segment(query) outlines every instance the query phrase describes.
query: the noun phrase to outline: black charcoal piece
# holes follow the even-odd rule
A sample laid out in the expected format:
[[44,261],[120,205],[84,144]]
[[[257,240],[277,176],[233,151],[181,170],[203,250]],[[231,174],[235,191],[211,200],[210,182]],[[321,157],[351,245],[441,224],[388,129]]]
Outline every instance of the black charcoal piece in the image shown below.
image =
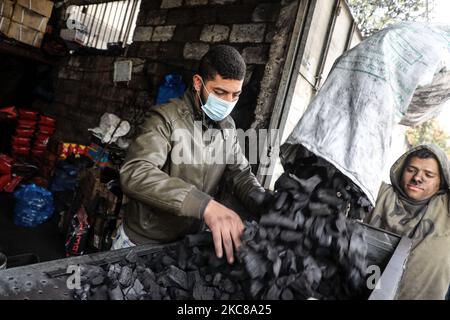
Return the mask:
[[301,186],[306,193],[311,193],[322,180],[319,175],[315,175],[310,178],[306,179],[299,179],[297,178],[296,180]]
[[265,297],[265,299],[270,300],[278,300],[280,299],[281,289],[275,284],[273,284],[268,291]]
[[289,194],[287,193],[289,192],[282,191],[275,196],[276,200],[274,204],[274,208],[275,210],[279,210],[282,208],[286,201]]
[[212,251],[208,253],[207,263],[208,265],[209,266],[214,269],[226,264],[227,263],[225,257],[219,258],[217,256],[214,251]]
[[272,268],[273,274],[276,278],[277,277],[279,276],[282,265],[282,261],[281,258],[277,257],[277,258],[274,262]]
[[133,264],[135,264],[137,262],[138,258],[138,256],[134,250],[132,250],[126,255],[125,259],[128,263]]
[[331,189],[321,189],[317,190],[316,195],[319,201],[329,205],[333,207],[337,208],[343,204],[343,200],[337,197],[336,193],[337,192]]
[[211,287],[204,286],[200,284],[196,284],[194,287],[193,292],[193,298],[196,300],[213,300],[215,292],[213,288]]
[[206,274],[204,278],[205,280],[205,281],[209,283],[212,282],[213,278],[213,276],[209,274],[207,274],[207,276]]
[[292,291],[288,288],[284,289],[281,295],[281,299],[284,300],[292,300],[294,299],[294,295]]
[[170,265],[166,272],[166,275],[173,285],[175,285],[181,288],[182,289],[187,290],[188,288],[188,281],[186,272],[172,265],[171,267]]
[[303,237],[302,233],[294,231],[288,230],[284,230],[280,232],[280,240],[287,242],[299,242],[303,241]]
[[256,279],[251,281],[250,289],[250,293],[252,297],[257,299],[259,296],[265,285],[263,281],[259,279]]
[[267,237],[267,230],[263,227],[259,227],[258,234],[261,240],[262,239],[266,239]]
[[188,246],[193,247],[204,246],[208,246],[212,244],[213,244],[212,234],[209,232],[205,232],[200,233],[187,235],[186,238]]
[[169,296],[170,294],[171,299],[176,300],[186,300],[191,298],[192,296],[188,291],[181,289],[177,287],[169,287],[168,290]]
[[225,300],[223,301],[227,300],[230,300],[230,294],[226,293],[222,293],[221,298],[220,296],[220,300]]
[[217,273],[214,275],[213,282],[213,286],[218,287],[222,279],[222,275],[221,273]]
[[130,267],[126,266],[123,266],[121,270],[121,273],[118,280],[122,287],[129,287],[132,281],[132,275],[133,271]]
[[171,257],[167,255],[166,255],[164,256],[163,256],[161,261],[163,265],[168,267],[169,266],[175,265],[176,264],[176,260]]
[[124,290],[125,296],[125,300],[129,300],[133,301],[138,300],[139,296],[139,295],[132,287],[125,291]]
[[221,290],[227,292],[225,293],[231,294],[235,293],[236,289],[236,288],[235,284],[229,279],[227,278],[223,280],[220,286],[219,286]]
[[246,269],[248,273],[252,279],[258,278],[262,278],[267,272],[267,266],[263,258],[258,253],[250,249],[245,252],[245,254],[243,258],[245,265]]
[[289,174],[285,172],[276,181],[274,186],[275,190],[279,190],[280,189],[284,190],[297,191],[301,187],[300,185],[293,176],[292,174]]
[[306,220],[302,210],[298,210],[295,214],[294,219],[298,226],[298,228],[302,229],[304,226],[305,220]]
[[103,284],[103,283],[105,279],[103,275],[99,275],[95,277],[91,280],[91,284],[94,286],[98,286],[102,284]]
[[308,207],[309,210],[311,215],[314,216],[327,216],[332,214],[333,212],[329,207],[327,204],[323,203],[313,202],[309,202]]
[[[263,215],[260,220],[260,224],[264,226],[269,226],[273,227],[280,226],[278,227],[294,230],[297,228],[297,223],[293,220],[282,216],[278,214],[266,214],[268,215]],[[269,230],[266,231],[269,233]]]
[[133,287],[134,291],[138,294],[143,294],[144,288],[143,284],[141,283],[139,279],[136,279],[133,285]]
[[122,291],[120,287],[121,286],[116,286],[116,287],[108,291],[109,298],[112,300],[124,300],[124,296]]
[[202,280],[198,270],[194,270],[196,271],[191,271],[187,272],[188,285],[188,289],[191,290],[192,290],[195,284],[203,282],[203,278]]

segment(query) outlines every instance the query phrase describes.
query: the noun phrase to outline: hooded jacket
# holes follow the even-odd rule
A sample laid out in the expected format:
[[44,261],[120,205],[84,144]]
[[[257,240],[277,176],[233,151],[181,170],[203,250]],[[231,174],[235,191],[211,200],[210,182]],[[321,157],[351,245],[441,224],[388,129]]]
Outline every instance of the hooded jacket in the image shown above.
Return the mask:
[[[141,128],[141,133],[129,148],[127,156],[120,172],[120,178],[122,189],[129,199],[125,210],[123,226],[126,234],[134,244],[155,243],[166,243],[178,240],[187,234],[198,232],[204,228],[203,217],[204,211],[216,190],[225,171],[233,186],[233,192],[247,207],[252,199],[248,196],[254,191],[265,192],[254,175],[248,162],[242,152],[237,138],[234,120],[229,116],[217,123],[206,120],[196,107],[193,93],[188,89],[182,98],[172,100],[166,104],[153,107],[150,111],[150,116]],[[222,161],[210,161],[214,155],[223,157]],[[210,131],[210,135],[204,135],[207,126]]]
[[[444,299],[450,284],[450,226],[449,183],[450,179],[449,162],[445,153],[434,145],[421,145],[410,150],[399,158],[391,168],[390,175],[391,185],[383,183],[379,192],[374,210],[366,217],[365,222],[372,225],[403,236],[407,236],[413,240],[412,248],[405,267],[404,272],[397,291],[396,299],[407,300],[439,300]],[[413,152],[422,149],[426,149],[433,153],[438,160],[440,168],[441,188],[434,196],[424,201],[414,201],[407,196],[401,186],[401,180],[407,157]]]

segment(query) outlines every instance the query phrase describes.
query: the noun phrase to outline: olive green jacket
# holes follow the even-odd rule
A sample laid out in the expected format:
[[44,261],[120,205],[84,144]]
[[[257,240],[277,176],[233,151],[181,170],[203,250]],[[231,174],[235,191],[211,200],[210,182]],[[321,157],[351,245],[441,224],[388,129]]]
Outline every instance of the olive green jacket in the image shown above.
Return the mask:
[[[124,163],[120,171],[120,180],[123,191],[129,199],[124,216],[124,230],[131,241],[137,244],[152,243],[164,243],[175,241],[190,233],[195,233],[205,228],[202,219],[205,208],[215,192],[224,172],[231,181],[235,195],[245,204],[249,204],[248,194],[254,190],[264,191],[254,175],[248,162],[242,152],[238,141],[234,122],[230,116],[218,123],[206,120],[195,104],[194,94],[188,89],[182,98],[172,100],[167,104],[155,106],[150,110],[151,114],[141,128],[141,133],[130,147]],[[210,159],[220,159],[215,162]],[[203,135],[206,131],[209,135]]]
[[[450,208],[448,187],[449,183],[449,166],[447,156],[434,145],[426,145],[414,148],[402,156],[391,168],[391,185],[383,184],[380,189],[374,210],[364,221],[370,224],[395,233],[412,238],[413,242],[412,249],[405,267],[397,292],[396,299],[407,300],[439,300],[444,299],[450,283]],[[402,172],[408,154],[423,147],[437,155],[441,169],[441,180],[444,180],[443,188],[435,195],[419,210],[414,213],[413,207],[403,200],[401,195],[400,184]]]

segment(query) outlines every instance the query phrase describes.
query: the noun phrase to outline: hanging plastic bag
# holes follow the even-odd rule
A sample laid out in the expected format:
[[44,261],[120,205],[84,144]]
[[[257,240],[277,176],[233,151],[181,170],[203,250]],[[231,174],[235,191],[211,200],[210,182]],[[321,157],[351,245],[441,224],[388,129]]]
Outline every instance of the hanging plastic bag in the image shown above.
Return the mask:
[[93,135],[100,139],[101,139],[102,143],[112,143],[116,142],[118,138],[127,135],[131,128],[130,123],[127,121],[121,119],[115,115],[110,113],[104,113],[101,118],[100,122],[99,127],[87,130],[93,132]]
[[35,227],[41,224],[50,218],[53,214],[54,209],[52,193],[45,189],[34,184],[25,185],[20,188],[14,194],[14,196],[17,201],[14,213],[14,221],[16,225],[27,227]]

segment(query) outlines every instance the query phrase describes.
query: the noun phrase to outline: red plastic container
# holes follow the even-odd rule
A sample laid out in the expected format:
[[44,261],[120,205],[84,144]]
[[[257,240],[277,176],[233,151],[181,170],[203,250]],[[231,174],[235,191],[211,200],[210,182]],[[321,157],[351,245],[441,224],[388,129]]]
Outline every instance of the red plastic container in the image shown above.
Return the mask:
[[35,158],[42,158],[44,156],[45,150],[37,149],[33,148],[32,152],[32,156]]
[[45,151],[47,150],[47,146],[42,144],[36,144],[36,142],[33,146],[33,150],[34,149],[41,151]]
[[27,156],[29,154],[30,150],[30,148],[29,147],[17,146],[12,146],[12,148],[13,154],[18,155],[23,155]]
[[27,109],[20,108],[22,109],[18,109],[19,115],[19,120],[24,119],[33,120],[37,120],[38,114],[38,112]]
[[51,127],[55,127],[56,123],[56,119],[52,117],[46,116],[41,115],[39,121],[39,125]]
[[42,126],[40,124],[39,129],[39,134],[50,136],[54,135],[55,129],[54,127]]
[[0,192],[4,190],[3,189],[11,182],[11,175],[9,174],[5,174],[7,175],[0,175]]
[[15,135],[17,137],[27,138],[31,138],[34,134],[34,129],[19,127],[20,128],[16,128]]
[[26,128],[35,129],[36,127],[37,121],[35,120],[23,119],[19,119],[18,124],[18,126],[22,128]]
[[19,136],[13,136],[12,139],[12,145],[19,146],[31,147],[30,146],[31,138],[17,137]]
[[50,136],[44,134],[38,133],[36,136],[35,140],[35,144],[41,144],[47,146],[49,142],[50,138]]
[[0,154],[0,175],[4,175],[5,174],[9,175],[11,172],[11,167],[14,161],[12,158],[4,154]]

